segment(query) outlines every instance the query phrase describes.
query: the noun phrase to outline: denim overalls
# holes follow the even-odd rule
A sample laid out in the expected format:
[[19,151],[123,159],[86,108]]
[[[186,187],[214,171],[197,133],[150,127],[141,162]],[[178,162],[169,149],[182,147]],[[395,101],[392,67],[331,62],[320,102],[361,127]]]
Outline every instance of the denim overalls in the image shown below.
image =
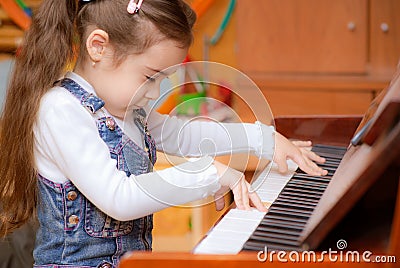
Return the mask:
[[[128,251],[137,250],[151,250],[152,236],[152,215],[130,221],[122,222],[109,217],[88,201],[70,181],[62,184],[56,183],[39,175],[38,180],[39,190],[38,207],[38,216],[40,227],[37,233],[36,244],[34,251],[35,267],[115,267],[123,254]],[[145,113],[142,109],[136,111],[135,122],[144,135],[146,150],[142,149],[125,135],[112,118],[98,114],[97,123],[99,134],[109,148],[111,157],[117,160],[117,169],[125,171],[127,176],[151,172],[156,159],[156,154],[154,141],[148,133],[144,123]],[[94,115],[105,105],[103,101],[97,97],[87,92],[73,80],[66,78],[61,81],[61,85],[74,95],[88,111]]]

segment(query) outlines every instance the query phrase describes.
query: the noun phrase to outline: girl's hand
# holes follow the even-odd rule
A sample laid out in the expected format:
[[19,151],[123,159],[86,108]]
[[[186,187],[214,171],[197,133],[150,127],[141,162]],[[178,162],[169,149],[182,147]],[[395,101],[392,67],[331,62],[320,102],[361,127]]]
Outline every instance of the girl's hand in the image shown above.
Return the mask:
[[234,195],[234,200],[236,205],[238,209],[249,210],[254,207],[260,211],[266,212],[267,210],[261,201],[259,197],[256,192],[249,192],[250,184],[246,181],[243,173],[229,167],[219,162],[214,161],[214,165],[217,169],[218,174],[220,179],[219,180],[221,187],[218,191],[214,196],[216,208],[218,211],[223,209],[225,205],[224,195],[230,188]]
[[290,141],[282,135],[276,131],[275,136],[275,148],[274,160],[278,166],[279,172],[283,173],[287,172],[288,168],[286,160],[289,159],[293,160],[299,167],[300,169],[309,174],[315,176],[325,176],[328,172],[317,166],[315,162],[320,163],[325,163],[325,158],[319,156],[313,152],[308,149],[312,144],[310,141]]

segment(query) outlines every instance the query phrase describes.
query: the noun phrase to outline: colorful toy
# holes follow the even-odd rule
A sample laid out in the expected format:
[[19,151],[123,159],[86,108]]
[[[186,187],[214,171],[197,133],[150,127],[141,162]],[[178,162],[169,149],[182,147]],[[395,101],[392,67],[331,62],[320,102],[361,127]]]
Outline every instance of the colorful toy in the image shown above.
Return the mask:
[[[18,26],[24,30],[28,29],[31,23],[31,19],[29,15],[24,11],[24,9],[19,6],[15,1],[11,0],[0,0],[0,4],[9,16]],[[20,1],[21,5],[25,5],[26,6],[22,1]]]
[[194,0],[191,5],[192,9],[194,10],[196,14],[198,19],[207,11],[215,0]]
[[218,42],[226,28],[231,18],[236,4],[236,0],[231,0],[229,4],[228,8],[221,23],[216,32],[210,40],[210,44],[213,45],[214,45]]
[[27,6],[23,0],[16,0],[17,3],[20,8],[23,9],[26,14],[30,17],[32,16],[32,10]]

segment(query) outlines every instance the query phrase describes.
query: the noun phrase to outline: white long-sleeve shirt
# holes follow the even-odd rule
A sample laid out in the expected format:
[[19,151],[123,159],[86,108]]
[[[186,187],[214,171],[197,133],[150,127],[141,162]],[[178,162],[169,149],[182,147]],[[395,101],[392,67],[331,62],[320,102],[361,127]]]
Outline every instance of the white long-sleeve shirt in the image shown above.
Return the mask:
[[[274,143],[274,129],[261,124],[221,124],[209,122],[187,121],[150,111],[148,119],[148,128],[157,145],[157,149],[171,155],[198,157],[203,158],[159,171],[130,177],[116,168],[116,161],[110,157],[109,149],[99,135],[94,116],[86,110],[70,92],[61,87],[54,87],[42,98],[37,121],[34,127],[35,143],[34,151],[38,173],[56,183],[63,183],[69,180],[94,204],[105,213],[118,220],[130,220],[150,214],[172,205],[182,204],[200,199],[213,194],[220,188],[219,179],[211,157],[203,155],[213,155],[250,151],[264,157],[272,158]],[[129,137],[140,147],[143,143],[141,134],[131,118],[116,121]],[[82,78],[74,73],[67,73],[66,77],[73,79],[88,92],[96,95],[95,90]]]

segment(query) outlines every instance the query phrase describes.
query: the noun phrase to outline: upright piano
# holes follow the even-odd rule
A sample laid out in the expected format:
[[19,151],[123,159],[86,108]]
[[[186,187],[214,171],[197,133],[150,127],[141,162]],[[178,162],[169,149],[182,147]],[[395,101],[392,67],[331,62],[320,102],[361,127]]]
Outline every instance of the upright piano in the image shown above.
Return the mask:
[[[378,263],[374,256],[384,256],[386,267],[399,267],[400,259],[400,187],[399,183],[400,169],[400,69],[394,76],[389,86],[374,100],[364,117],[351,116],[299,117],[293,118],[287,117],[275,118],[276,129],[290,139],[313,140],[312,150],[328,160],[321,166],[329,171],[328,176],[316,177],[305,174],[292,163],[291,173],[279,174],[272,165],[271,170],[266,169],[258,175],[255,189],[269,209],[267,213],[256,211],[241,211],[232,206],[190,253],[132,253],[122,258],[120,268],[137,267],[144,264],[148,267],[235,267],[259,267],[269,265],[260,261],[268,252],[316,252],[318,261],[324,260],[325,267],[338,266],[365,267],[365,260],[332,261],[324,252],[333,251],[338,254],[371,252],[368,265],[382,267],[383,263]],[[292,261],[291,265],[306,267],[320,264],[315,260],[310,262]],[[270,265],[279,266],[287,264],[275,260]]]

